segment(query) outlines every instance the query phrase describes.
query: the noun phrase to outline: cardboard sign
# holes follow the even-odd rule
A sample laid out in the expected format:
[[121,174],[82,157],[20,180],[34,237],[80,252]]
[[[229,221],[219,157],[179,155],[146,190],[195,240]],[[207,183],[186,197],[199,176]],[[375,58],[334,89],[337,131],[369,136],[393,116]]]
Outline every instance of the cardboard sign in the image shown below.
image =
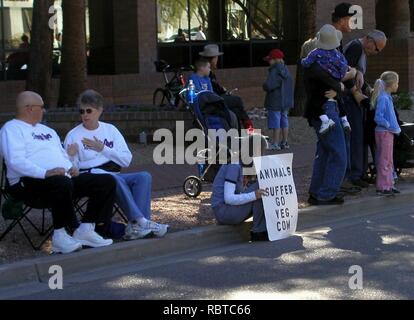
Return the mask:
[[262,198],[264,206],[268,233],[270,241],[274,241],[288,238],[296,232],[299,211],[297,194],[293,176],[293,154],[285,154],[281,155],[275,155],[257,158],[254,159],[255,166],[259,183],[260,189],[266,190],[266,195]]

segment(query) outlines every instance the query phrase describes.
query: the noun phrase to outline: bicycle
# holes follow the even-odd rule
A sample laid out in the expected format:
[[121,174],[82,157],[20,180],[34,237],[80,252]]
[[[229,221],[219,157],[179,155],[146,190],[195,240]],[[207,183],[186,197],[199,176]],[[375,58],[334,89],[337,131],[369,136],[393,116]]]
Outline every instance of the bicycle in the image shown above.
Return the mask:
[[[164,77],[165,82],[165,86],[162,88],[158,88],[154,91],[153,96],[153,105],[162,108],[169,106],[176,108],[178,108],[182,101],[180,97],[180,93],[185,87],[186,83],[186,79],[183,72],[193,71],[193,67],[188,67],[172,68],[164,59],[159,61],[155,61],[154,63],[158,72],[162,72]],[[170,72],[174,74],[170,80],[169,76]]]

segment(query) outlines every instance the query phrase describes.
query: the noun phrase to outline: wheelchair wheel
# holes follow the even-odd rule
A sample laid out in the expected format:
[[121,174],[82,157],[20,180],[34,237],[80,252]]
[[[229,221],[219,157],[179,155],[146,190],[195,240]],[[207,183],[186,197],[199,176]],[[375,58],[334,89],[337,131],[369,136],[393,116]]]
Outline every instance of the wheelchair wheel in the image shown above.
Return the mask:
[[194,198],[196,198],[201,194],[202,190],[202,182],[199,178],[195,176],[191,176],[186,179],[183,186],[184,193],[189,197]]
[[157,88],[153,95],[153,105],[158,107],[163,108],[170,105],[170,99],[171,101],[170,93],[166,90],[161,88]]

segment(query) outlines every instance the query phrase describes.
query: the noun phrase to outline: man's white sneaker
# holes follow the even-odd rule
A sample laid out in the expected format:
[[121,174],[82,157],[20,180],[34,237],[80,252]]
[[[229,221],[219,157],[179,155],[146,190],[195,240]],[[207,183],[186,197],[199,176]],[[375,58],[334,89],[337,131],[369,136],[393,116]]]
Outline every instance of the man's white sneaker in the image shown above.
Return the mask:
[[58,230],[60,231],[55,231],[52,238],[52,253],[60,254],[66,254],[74,252],[82,249],[82,244],[78,241],[72,237],[64,230]]
[[327,133],[333,128],[336,126],[335,122],[331,119],[328,120],[330,121],[326,121],[322,122],[321,129],[320,127],[319,133],[323,135]]
[[134,224],[129,222],[125,230],[124,240],[129,241],[133,240],[142,239],[146,237],[151,234],[152,230],[151,229],[143,228],[136,223]]
[[169,225],[159,224],[149,220],[144,228],[151,231],[156,237],[164,237],[168,231]]
[[81,225],[75,232],[73,236],[73,238],[77,240],[84,246],[95,248],[108,246],[113,244],[113,240],[111,239],[105,239],[103,238],[95,232],[95,224],[81,224]]

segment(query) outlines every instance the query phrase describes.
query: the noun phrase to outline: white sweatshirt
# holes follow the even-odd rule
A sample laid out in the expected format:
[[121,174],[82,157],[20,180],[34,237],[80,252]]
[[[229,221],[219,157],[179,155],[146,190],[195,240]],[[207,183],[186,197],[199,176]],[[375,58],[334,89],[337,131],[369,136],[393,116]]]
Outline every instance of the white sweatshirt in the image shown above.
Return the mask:
[[63,148],[59,137],[56,132],[52,129],[40,124],[34,126],[23,121],[14,119],[6,123],[1,130],[0,135],[0,152],[4,158],[7,166],[7,175],[10,185],[16,185],[22,177],[26,177],[38,179],[45,179],[46,171],[58,168],[63,168],[68,171],[73,167],[67,154]]
[[247,204],[253,202],[257,200],[256,193],[254,193],[256,192],[236,194],[236,184],[226,181],[224,187],[224,199],[226,204],[229,205],[238,206]]
[[[109,123],[99,122],[99,127],[95,130],[88,130],[81,124],[69,132],[65,140],[64,144],[66,151],[71,144],[77,143],[79,147],[78,162],[79,169],[88,169],[95,168],[112,161],[124,168],[128,167],[132,160],[132,154],[124,138],[117,128]],[[86,138],[92,140],[96,137],[99,140],[103,142],[105,146],[101,153],[88,149],[81,141]],[[93,170],[92,173],[104,173],[100,170]]]

